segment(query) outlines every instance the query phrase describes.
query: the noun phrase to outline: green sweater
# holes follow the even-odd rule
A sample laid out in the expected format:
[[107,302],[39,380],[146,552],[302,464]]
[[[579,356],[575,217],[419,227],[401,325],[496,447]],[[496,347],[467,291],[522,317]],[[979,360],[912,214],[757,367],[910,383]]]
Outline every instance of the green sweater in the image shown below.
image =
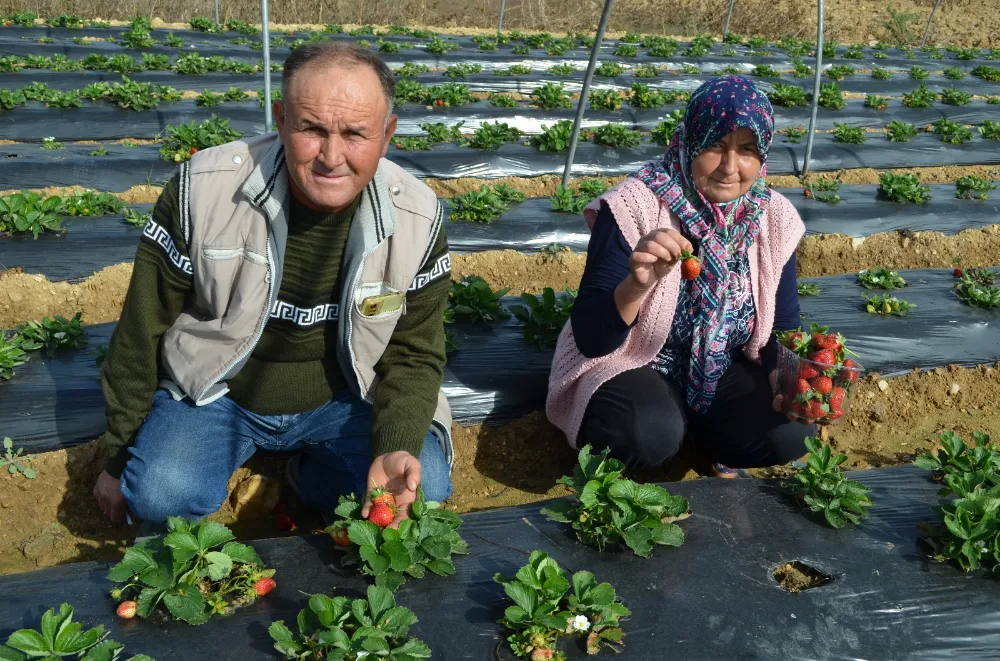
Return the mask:
[[[290,414],[313,410],[343,392],[347,382],[336,357],[337,320],[341,264],[354,206],[334,215],[310,211],[291,197],[287,246],[278,301],[251,356],[239,373],[227,381],[232,399],[246,409],[262,415]],[[178,198],[178,178],[176,174],[166,185],[154,209],[151,222],[167,229],[178,252],[172,254],[144,234],[137,249],[129,290],[102,369],[102,384],[107,404],[107,472],[119,476],[129,458],[127,451],[150,408],[159,379],[165,375],[159,357],[160,338],[180,315],[193,291],[193,279],[176,264],[188,254],[181,229]],[[401,449],[418,456],[432,420],[443,375],[445,349],[442,317],[451,278],[444,275],[429,285],[406,295],[406,314],[399,319],[388,346],[374,369],[380,380],[372,395],[373,419],[371,438],[372,457]],[[449,250],[443,227],[426,263],[432,265]]]

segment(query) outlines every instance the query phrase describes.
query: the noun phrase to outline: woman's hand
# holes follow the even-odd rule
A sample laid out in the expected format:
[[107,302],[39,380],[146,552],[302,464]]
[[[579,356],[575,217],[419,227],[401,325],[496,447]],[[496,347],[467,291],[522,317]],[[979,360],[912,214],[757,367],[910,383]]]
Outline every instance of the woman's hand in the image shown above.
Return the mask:
[[637,289],[641,291],[648,291],[663,277],[667,274],[677,261],[684,250],[694,252],[691,243],[678,232],[672,229],[657,229],[642,237],[637,244],[630,258],[630,278]]
[[[774,394],[773,405],[773,409],[777,412],[783,412],[785,398],[783,394],[776,392],[777,374],[777,370],[773,370],[769,376],[769,381]],[[785,414],[788,420],[792,422],[799,422],[807,424],[815,424],[815,419],[797,415],[788,410]]]
[[667,274],[678,260],[683,250],[694,252],[691,243],[678,232],[671,229],[657,229],[642,237],[637,244],[630,257],[630,273],[615,289],[615,303],[621,317],[625,323],[631,325],[635,320],[647,294],[658,281]]

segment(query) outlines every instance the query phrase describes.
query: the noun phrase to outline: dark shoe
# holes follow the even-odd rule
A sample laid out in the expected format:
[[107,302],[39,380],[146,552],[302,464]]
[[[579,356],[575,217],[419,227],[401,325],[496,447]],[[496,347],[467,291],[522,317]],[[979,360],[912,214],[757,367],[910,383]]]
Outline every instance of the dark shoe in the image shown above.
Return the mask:
[[735,469],[724,465],[720,463],[713,463],[711,467],[713,477],[716,477],[728,479],[733,479],[750,478],[751,476],[746,469]]

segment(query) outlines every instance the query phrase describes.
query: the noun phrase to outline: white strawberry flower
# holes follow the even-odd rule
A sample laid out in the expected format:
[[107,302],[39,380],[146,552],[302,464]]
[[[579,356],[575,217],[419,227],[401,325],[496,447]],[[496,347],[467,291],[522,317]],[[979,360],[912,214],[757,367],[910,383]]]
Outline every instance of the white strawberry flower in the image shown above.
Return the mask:
[[576,615],[571,622],[571,627],[573,631],[580,632],[585,632],[589,630],[591,624],[587,617],[583,615]]

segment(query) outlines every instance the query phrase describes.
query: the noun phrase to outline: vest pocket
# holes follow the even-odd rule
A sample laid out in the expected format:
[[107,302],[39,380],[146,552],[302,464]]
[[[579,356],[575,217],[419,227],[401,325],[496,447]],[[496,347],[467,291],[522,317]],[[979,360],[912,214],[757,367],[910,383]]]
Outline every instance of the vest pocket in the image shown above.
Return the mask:
[[385,282],[360,284],[355,293],[354,310],[357,319],[363,323],[368,322],[380,324],[398,319],[405,311],[405,293]]

